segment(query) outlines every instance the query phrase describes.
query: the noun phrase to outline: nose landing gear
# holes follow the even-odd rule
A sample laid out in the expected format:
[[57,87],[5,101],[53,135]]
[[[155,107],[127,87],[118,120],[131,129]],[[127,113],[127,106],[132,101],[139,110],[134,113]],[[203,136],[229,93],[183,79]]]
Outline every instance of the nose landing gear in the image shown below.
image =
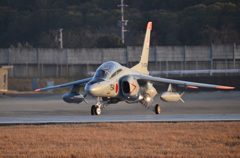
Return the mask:
[[101,108],[99,106],[93,105],[92,104],[91,111],[91,115],[100,115],[101,113]]
[[96,105],[92,105],[91,110],[91,115],[100,115],[103,108],[105,108],[108,104],[103,102],[101,97],[97,97],[96,100],[97,101]]

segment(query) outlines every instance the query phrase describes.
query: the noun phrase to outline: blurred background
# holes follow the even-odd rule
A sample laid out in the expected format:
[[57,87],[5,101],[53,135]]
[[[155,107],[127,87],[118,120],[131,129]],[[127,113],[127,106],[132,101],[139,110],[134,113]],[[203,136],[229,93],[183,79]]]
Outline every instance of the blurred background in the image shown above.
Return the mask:
[[240,0],[151,0],[149,1],[143,0],[35,0],[0,0],[0,65],[13,66],[8,69],[8,73],[0,76],[0,82],[8,80],[8,89],[12,90],[25,91],[32,90],[32,79],[40,83],[40,86],[47,86],[46,81],[55,81],[54,84],[76,80],[93,75],[97,67],[102,63],[106,61],[113,60],[118,62],[123,65],[130,67],[136,64],[140,58],[147,22],[152,20],[153,24],[153,29],[151,35],[151,45],[149,63],[150,74],[154,76],[171,78],[184,79],[201,82],[220,84],[239,87],[240,73],[240,38],[239,34],[240,30]]

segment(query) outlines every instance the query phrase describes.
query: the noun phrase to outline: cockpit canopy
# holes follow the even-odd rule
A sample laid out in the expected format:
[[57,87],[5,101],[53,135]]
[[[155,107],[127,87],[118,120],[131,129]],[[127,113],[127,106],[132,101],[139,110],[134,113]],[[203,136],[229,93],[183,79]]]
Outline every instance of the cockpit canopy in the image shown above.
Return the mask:
[[118,71],[118,73],[120,68],[121,70],[121,65],[119,63],[111,61],[108,62],[104,63],[97,69],[97,70],[94,76],[94,78],[108,79],[112,78],[114,74]]

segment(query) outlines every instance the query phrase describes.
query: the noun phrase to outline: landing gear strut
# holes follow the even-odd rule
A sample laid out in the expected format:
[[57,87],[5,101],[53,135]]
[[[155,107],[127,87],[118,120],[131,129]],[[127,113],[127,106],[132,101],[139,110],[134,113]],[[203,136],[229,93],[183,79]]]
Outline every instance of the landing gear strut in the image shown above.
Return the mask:
[[156,104],[155,107],[155,112],[156,114],[160,114],[161,112],[161,108],[159,104]]

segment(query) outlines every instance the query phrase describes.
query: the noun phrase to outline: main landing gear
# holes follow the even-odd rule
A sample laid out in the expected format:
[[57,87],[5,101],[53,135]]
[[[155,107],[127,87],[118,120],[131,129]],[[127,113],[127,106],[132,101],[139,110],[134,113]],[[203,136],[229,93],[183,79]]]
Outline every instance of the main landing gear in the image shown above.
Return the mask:
[[[96,105],[92,105],[91,110],[91,115],[100,115],[101,113],[101,107],[100,107]],[[156,103],[155,108],[154,110],[156,114],[160,114],[161,112],[161,108],[159,104],[157,104]]]
[[159,104],[156,104],[155,107],[155,112],[156,114],[160,114],[161,112],[161,108]]
[[[102,98],[101,97],[97,97],[96,100],[97,101],[96,105],[92,105],[91,110],[91,115],[100,115],[103,108],[104,108],[108,105],[107,102],[102,102]],[[160,114],[161,112],[161,108],[159,104],[157,104],[154,106],[155,105],[149,106],[145,106],[145,107],[150,109],[156,113],[156,114]]]
[[161,109],[159,104],[156,104],[154,107],[154,103],[153,98],[150,94],[146,93],[142,95],[139,95],[142,97],[139,97],[140,101],[139,99],[139,104],[140,102],[143,106],[144,107],[151,110],[157,114],[160,114],[161,113]]

